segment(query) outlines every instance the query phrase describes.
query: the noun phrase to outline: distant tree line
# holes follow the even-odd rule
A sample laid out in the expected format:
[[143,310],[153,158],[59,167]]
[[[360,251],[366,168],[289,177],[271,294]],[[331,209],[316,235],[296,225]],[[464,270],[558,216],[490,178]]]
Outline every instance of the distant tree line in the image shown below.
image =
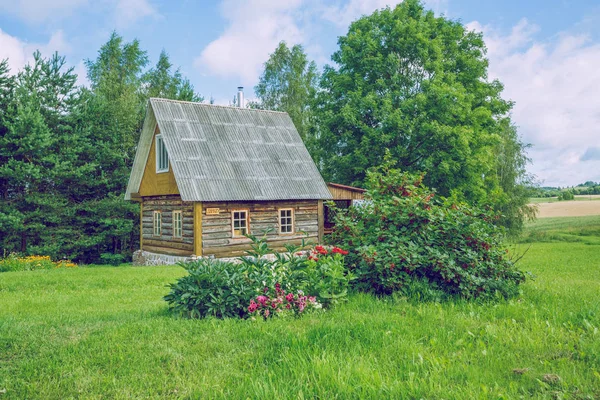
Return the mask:
[[115,32],[100,49],[96,59],[85,61],[90,88],[77,86],[73,69],[66,66],[65,59],[57,54],[47,59],[36,51],[33,61],[15,75],[10,74],[7,60],[0,61],[0,254],[11,252],[50,255],[53,259],[68,258],[90,263],[117,256],[125,259],[138,245],[138,204],[124,201],[123,197],[136,149],[148,97],[163,97],[193,101],[203,101],[186,78],[171,65],[167,53],[162,52],[156,65],[148,69],[149,58],[136,39],[128,44]]
[[565,192],[569,192],[573,195],[596,195],[600,194],[600,184],[592,181],[588,181],[573,187],[568,188],[554,187],[538,187],[532,188],[532,192],[531,197],[546,198],[555,197],[559,197],[563,199]]

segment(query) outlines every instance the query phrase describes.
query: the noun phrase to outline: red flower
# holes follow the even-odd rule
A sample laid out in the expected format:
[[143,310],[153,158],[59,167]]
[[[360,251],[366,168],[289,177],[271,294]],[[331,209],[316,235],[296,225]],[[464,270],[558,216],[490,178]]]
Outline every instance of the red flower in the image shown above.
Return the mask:
[[295,296],[291,293],[290,292],[287,296],[286,294],[286,300],[289,302],[293,301],[294,297]]
[[337,247],[335,247],[332,249],[332,253],[338,253],[343,255],[347,255],[348,253],[348,251],[342,249]]
[[327,255],[328,253],[327,249],[320,245],[319,245],[315,247],[315,250],[319,253],[323,255]]

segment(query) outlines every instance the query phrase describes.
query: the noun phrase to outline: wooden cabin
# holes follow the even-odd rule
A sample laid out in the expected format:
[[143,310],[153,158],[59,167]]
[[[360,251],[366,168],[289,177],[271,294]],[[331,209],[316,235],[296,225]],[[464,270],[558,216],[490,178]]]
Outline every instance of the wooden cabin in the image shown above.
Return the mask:
[[[332,195],[333,201],[337,209],[343,209],[348,208],[356,202],[364,201],[364,194],[366,190],[361,188],[344,185],[331,182],[327,184],[329,190]],[[324,208],[324,233],[329,235],[332,231],[334,226],[335,210],[325,205]]]
[[197,256],[232,257],[243,255],[251,243],[246,234],[261,236],[266,233],[270,246],[279,250],[287,243],[298,243],[307,236],[314,242],[321,242],[323,233],[324,200],[330,200],[332,196],[287,113],[151,98],[149,103],[125,198],[140,202],[140,246],[144,252],[184,257]]

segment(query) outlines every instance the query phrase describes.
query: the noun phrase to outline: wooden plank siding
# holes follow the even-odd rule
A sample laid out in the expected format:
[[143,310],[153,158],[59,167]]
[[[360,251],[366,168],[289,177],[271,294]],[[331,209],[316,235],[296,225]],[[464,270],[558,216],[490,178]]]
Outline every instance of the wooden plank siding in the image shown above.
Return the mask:
[[[149,252],[181,256],[188,256],[193,254],[194,250],[194,203],[182,201],[179,195],[172,195],[170,196],[163,196],[143,197],[141,205],[141,249]],[[173,238],[172,212],[182,210],[182,238]],[[154,211],[160,211],[162,223],[161,236],[154,236],[154,226],[153,217]]]
[[160,133],[158,126],[156,126],[150,150],[144,171],[142,180],[140,184],[139,192],[139,196],[144,197],[148,196],[169,195],[179,195],[179,192],[171,164],[169,161],[169,172],[156,173],[156,135]]
[[332,183],[327,184],[329,190],[333,197],[333,200],[363,200],[365,190],[360,188],[353,187]]
[[[233,237],[232,228],[232,210],[248,210],[248,224],[250,233],[257,236],[262,236],[266,231],[268,244],[276,250],[281,251],[286,243],[300,244],[303,238],[317,244],[319,240],[319,205],[317,200],[297,201],[231,202],[203,202],[202,227],[202,254],[206,256],[213,256],[218,258],[227,257],[234,257],[244,255],[246,250],[250,249],[251,240],[244,238]],[[294,232],[290,234],[279,234],[279,209],[294,209]],[[216,215],[206,215],[206,209],[218,208],[220,212]],[[306,232],[309,236],[305,236],[302,232]]]

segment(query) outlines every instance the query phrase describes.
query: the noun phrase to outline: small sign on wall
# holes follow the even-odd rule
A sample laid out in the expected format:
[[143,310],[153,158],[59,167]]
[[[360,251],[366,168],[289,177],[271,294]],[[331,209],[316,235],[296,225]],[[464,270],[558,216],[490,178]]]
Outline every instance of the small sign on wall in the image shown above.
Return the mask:
[[218,208],[206,208],[206,215],[218,215],[220,213],[220,209]]

